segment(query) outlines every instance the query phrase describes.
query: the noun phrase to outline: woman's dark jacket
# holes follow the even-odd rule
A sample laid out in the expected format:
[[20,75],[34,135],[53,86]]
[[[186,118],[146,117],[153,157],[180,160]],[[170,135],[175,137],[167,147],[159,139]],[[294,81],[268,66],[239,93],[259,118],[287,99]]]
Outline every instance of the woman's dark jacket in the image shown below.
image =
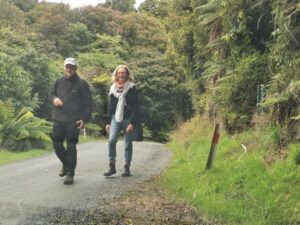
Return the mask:
[[[127,94],[125,96],[125,101],[126,103],[123,116],[123,119],[130,119],[130,123],[135,126],[137,122],[139,116],[138,99],[138,93],[135,85],[132,88],[128,90]],[[118,101],[118,98],[117,98],[112,94],[109,95],[108,114],[108,121],[110,124],[113,115],[115,114],[116,109]]]
[[53,106],[52,117],[53,121],[69,123],[70,122],[75,122],[82,119],[85,123],[89,121],[91,116],[92,110],[92,101],[90,89],[86,81],[80,79],[78,75],[74,74],[69,78],[63,76],[57,79],[54,84],[49,94],[49,99],[53,102],[54,98],[57,97],[62,100],[63,104],[61,107],[57,107]]

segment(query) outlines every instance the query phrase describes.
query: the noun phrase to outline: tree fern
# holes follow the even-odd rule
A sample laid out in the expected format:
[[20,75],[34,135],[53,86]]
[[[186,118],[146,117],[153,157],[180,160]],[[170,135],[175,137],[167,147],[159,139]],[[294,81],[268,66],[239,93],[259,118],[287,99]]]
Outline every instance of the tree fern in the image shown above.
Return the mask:
[[43,141],[51,141],[49,134],[51,130],[51,124],[44,120],[34,116],[32,112],[25,108],[23,108],[15,115],[15,110],[11,102],[4,102],[0,101],[0,117],[5,119],[0,121],[0,145],[5,148],[9,148],[11,150],[17,150],[16,148],[21,146],[20,143],[22,142]]

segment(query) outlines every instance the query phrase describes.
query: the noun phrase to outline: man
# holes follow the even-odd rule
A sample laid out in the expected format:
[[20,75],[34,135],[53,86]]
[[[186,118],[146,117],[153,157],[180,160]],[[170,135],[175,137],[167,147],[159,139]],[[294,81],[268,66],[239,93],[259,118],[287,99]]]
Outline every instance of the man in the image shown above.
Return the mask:
[[[77,161],[77,153],[76,144],[78,143],[79,131],[90,118],[92,109],[92,103],[90,89],[86,81],[82,80],[77,74],[77,61],[73,58],[67,58],[64,62],[64,75],[56,80],[49,94],[49,97],[53,104],[52,118],[53,122],[52,141],[57,156],[63,164],[61,172],[59,174],[60,177],[66,176],[63,183],[67,185],[73,184],[73,178],[75,174],[75,170]],[[66,149],[64,146],[64,142],[66,139]]]

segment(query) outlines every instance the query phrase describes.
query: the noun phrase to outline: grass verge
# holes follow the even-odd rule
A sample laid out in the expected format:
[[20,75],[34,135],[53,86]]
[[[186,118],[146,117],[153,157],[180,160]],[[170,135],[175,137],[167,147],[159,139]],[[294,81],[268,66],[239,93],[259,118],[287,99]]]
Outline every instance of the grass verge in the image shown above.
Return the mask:
[[[172,151],[174,156],[171,164],[161,181],[163,186],[167,188],[170,194],[191,204],[199,210],[200,214],[218,224],[246,224],[265,225],[300,224],[300,166],[295,163],[295,156],[299,154],[300,144],[290,145],[284,152],[273,149],[271,139],[267,143],[268,131],[264,133],[252,130],[230,137],[222,133],[217,149],[216,157],[212,169],[205,171],[213,130],[212,125],[204,124],[199,118],[192,121],[176,132],[168,146]],[[241,143],[247,147],[247,153],[242,150]]]
[[[45,149],[32,149],[24,151],[11,151],[3,149],[0,149],[0,165],[2,165],[28,159],[41,156],[52,151],[52,147],[51,143],[47,143]],[[86,136],[84,139],[83,135],[80,135],[79,138],[79,143],[83,143],[99,140],[99,138],[92,137],[90,136]]]
[[31,150],[19,152],[13,152],[5,150],[0,150],[0,165],[6,164],[14,162],[31,158],[40,156],[46,153],[46,152],[50,152],[48,150],[34,149],[35,150]]

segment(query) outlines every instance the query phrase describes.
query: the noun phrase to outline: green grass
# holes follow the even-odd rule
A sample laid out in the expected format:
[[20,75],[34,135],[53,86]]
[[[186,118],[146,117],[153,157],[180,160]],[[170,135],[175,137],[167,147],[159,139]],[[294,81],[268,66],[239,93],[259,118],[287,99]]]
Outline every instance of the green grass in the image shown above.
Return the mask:
[[90,136],[86,136],[84,140],[83,134],[82,136],[81,134],[79,137],[79,140],[78,144],[90,142],[101,140],[107,140],[103,137],[98,137]]
[[0,165],[6,164],[14,162],[31,158],[40,156],[45,154],[50,151],[45,150],[41,150],[35,149],[36,150],[31,150],[20,152],[13,152],[5,150],[0,150]]
[[[0,165],[2,165],[28,159],[41,156],[50,152],[53,151],[52,148],[51,143],[48,143],[46,147],[46,149],[35,149],[23,151],[10,151],[2,149],[0,149]],[[99,140],[99,138],[88,136],[84,139],[82,135],[80,135],[79,138],[79,143],[83,143]]]
[[[288,158],[280,158],[274,149],[266,149],[260,143],[264,136],[258,134],[254,131],[249,131],[233,137],[221,136],[212,170],[205,171],[206,164],[212,138],[207,135],[199,135],[192,140],[186,142],[182,138],[176,137],[167,145],[173,152],[174,157],[172,162],[166,173],[162,178],[162,183],[169,191],[174,196],[190,203],[196,207],[201,214],[219,224],[271,225],[300,224],[300,166],[295,164],[295,155],[299,154],[300,144],[290,145],[287,150],[288,154]],[[244,156],[241,144],[245,144],[248,148],[247,152]]]

